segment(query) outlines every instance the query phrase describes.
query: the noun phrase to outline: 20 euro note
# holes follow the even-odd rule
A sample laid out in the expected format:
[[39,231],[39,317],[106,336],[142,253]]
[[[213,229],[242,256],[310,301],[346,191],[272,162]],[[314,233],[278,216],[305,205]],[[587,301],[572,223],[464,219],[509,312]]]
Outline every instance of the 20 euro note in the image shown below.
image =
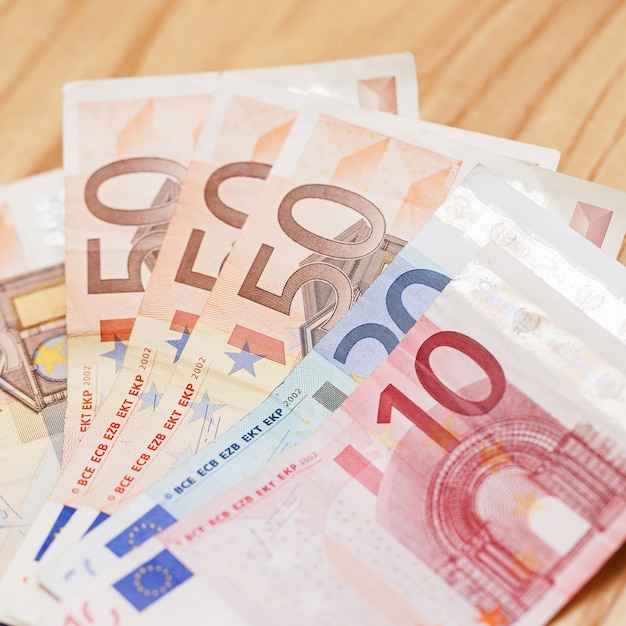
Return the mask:
[[[68,322],[69,343],[71,355],[64,460],[66,465],[106,397],[123,365],[130,344],[129,360],[153,359],[157,346],[137,346],[131,337],[132,329],[189,164],[218,79],[218,73],[93,81],[67,85],[64,94],[64,152],[68,201],[68,298],[72,305]],[[302,92],[312,91],[409,116],[417,116],[417,90],[413,57],[408,53],[317,64],[234,71],[227,73]],[[169,319],[175,330],[168,329],[172,344],[180,339],[180,320]],[[176,354],[176,347],[163,342],[162,348],[169,357]]]
[[[59,597],[63,597],[161,529],[194,510],[232,484],[259,469],[266,460],[310,433],[383,358],[411,326],[430,300],[475,252],[477,243],[482,247],[490,238],[475,239],[470,219],[453,224],[457,233],[467,233],[466,238],[447,240],[448,234],[437,213],[410,245],[405,248],[367,292],[264,403],[234,427],[88,534],[77,546],[49,567],[42,577],[45,586]],[[501,190],[484,198],[485,202],[510,211],[515,220],[569,254],[580,254],[576,233],[568,232],[569,239],[544,216],[537,222],[528,222],[534,205],[504,184]],[[571,290],[553,265],[532,268],[556,287]],[[516,181],[524,180],[529,189],[536,189],[537,171],[533,168],[521,168],[515,176]],[[595,280],[610,284],[614,263],[603,257],[604,267]],[[493,217],[485,233],[497,232],[498,217]],[[597,266],[597,260],[580,258],[585,267]],[[588,200],[595,186],[590,184],[583,190]],[[502,237],[498,241],[506,245],[515,239]],[[420,254],[416,248],[426,252],[435,263]],[[611,195],[609,190],[602,189],[605,198]],[[560,214],[558,206],[552,206],[553,212]],[[615,200],[624,195],[615,191]],[[547,190],[544,197],[554,197]],[[466,246],[471,235],[472,246]]]
[[[59,624],[84,610],[138,623],[167,623],[182,606],[189,623],[203,623],[207,600],[216,619],[229,619],[229,623],[317,623],[322,619],[377,624],[465,624],[489,618],[504,624],[544,624],[619,545],[624,536],[625,501],[620,490],[625,463],[621,414],[624,398],[624,346],[610,340],[610,335],[527,268],[561,262],[570,285],[587,286],[591,277],[578,258],[593,262],[602,273],[607,264],[582,247],[567,245],[565,257],[532,236],[510,254],[502,244],[502,219],[491,232],[492,240],[444,290],[386,360],[308,440],[271,461],[264,470],[126,556],[115,569],[67,599],[63,608],[40,623]],[[624,302],[617,301],[613,313],[624,321]],[[623,283],[624,270],[614,273]]]
[[65,329],[65,301],[63,260],[64,240],[64,204],[62,171],[53,171],[9,184],[0,187],[0,417],[0,572],[4,572],[60,471],[61,452],[65,404],[67,363]]

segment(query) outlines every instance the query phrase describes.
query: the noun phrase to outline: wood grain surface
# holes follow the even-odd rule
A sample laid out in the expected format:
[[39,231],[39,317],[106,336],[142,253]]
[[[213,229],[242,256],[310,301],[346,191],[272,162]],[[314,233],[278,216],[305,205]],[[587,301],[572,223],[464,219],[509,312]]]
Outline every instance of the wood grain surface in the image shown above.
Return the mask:
[[[561,171],[626,190],[626,131],[626,2],[615,0],[326,0],[0,0],[0,182],[6,182],[61,165],[61,87],[64,82],[78,79],[201,71],[317,61],[411,50],[415,55],[419,72],[421,117],[430,120],[549,146],[562,151]],[[552,623],[559,626],[621,626],[626,623],[626,549],[622,549]]]

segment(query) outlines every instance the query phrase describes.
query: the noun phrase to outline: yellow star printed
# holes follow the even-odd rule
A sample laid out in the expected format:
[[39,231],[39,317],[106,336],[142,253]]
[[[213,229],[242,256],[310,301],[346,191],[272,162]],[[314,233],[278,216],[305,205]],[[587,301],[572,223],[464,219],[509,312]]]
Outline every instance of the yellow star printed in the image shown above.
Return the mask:
[[[147,597],[149,596],[156,597],[167,592],[171,586],[172,588],[173,578],[168,569],[160,565],[148,565],[140,568],[135,574],[133,578],[133,585],[137,591]],[[151,574],[155,572],[161,576],[163,580],[161,585],[150,584],[148,587],[144,587],[142,583],[143,576],[147,574]]]
[[517,553],[513,555],[519,565],[512,568],[513,573],[519,574],[527,578],[530,576],[528,570],[535,572],[542,570],[545,565],[535,557],[536,548],[532,546],[526,553],[522,554]]
[[360,385],[365,379],[365,377],[362,377],[355,374],[350,374],[351,378],[358,384]]
[[386,446],[387,448],[391,449],[401,444],[401,441],[395,440],[391,437],[391,424],[388,424],[380,433],[373,431],[368,430],[368,432]]
[[33,364],[43,366],[45,369],[47,374],[50,375],[56,365],[60,363],[67,362],[67,357],[61,353],[65,345],[65,341],[63,341],[51,348],[42,343],[38,349],[39,353],[37,357],[33,359]]
[[[461,434],[456,432],[452,428],[452,414],[448,414],[450,415],[440,424],[444,428],[452,435],[459,440],[461,438]],[[436,442],[433,438],[429,437],[420,445],[425,446],[429,446],[435,444],[439,445],[446,451],[444,447],[438,442]]]
[[480,606],[477,607],[481,614],[475,621],[480,624],[483,624],[489,626],[505,626],[510,623],[502,615],[500,611],[500,607],[496,606],[494,609],[488,610]]
[[128,534],[128,543],[136,549],[135,542],[135,537],[137,533],[144,530],[149,529],[153,531],[160,532],[163,530],[160,526],[158,528],[153,522],[147,523],[149,524],[143,523],[133,526],[132,530]]
[[531,515],[536,511],[545,508],[543,504],[538,501],[539,495],[535,487],[528,492],[524,494],[513,493],[512,497],[516,504],[515,508],[511,511],[511,516],[515,516],[519,515],[523,516],[529,525],[531,522]]
[[511,457],[503,452],[502,447],[502,442],[498,441],[492,446],[481,448],[480,452],[484,459],[480,466],[489,466],[496,474],[500,467],[512,461]]

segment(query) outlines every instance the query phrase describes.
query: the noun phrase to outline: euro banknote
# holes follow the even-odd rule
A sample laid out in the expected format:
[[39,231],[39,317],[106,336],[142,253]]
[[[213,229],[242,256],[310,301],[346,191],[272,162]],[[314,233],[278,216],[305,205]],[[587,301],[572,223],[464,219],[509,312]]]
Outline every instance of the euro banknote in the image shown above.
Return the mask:
[[[239,81],[229,90],[222,79],[208,116],[205,132],[201,133],[193,160],[181,189],[181,193],[149,285],[142,300],[132,333],[125,344],[118,342],[123,356],[116,379],[102,407],[105,416],[115,415],[126,402],[129,388],[142,389],[141,403],[135,410],[137,420],[149,421],[157,407],[221,267],[253,203],[258,189],[254,182],[263,182],[306,96]],[[91,456],[91,443],[71,463],[82,470],[85,463],[85,450]],[[329,74],[336,80],[338,70],[330,63]],[[345,85],[355,71],[348,64]],[[96,429],[108,428],[110,420],[106,419]],[[342,94],[329,91],[334,97]]]

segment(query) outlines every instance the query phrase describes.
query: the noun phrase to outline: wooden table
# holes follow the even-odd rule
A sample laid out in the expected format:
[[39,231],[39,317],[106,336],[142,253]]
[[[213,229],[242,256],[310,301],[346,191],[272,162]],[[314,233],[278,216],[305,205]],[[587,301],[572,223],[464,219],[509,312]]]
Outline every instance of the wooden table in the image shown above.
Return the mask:
[[[316,61],[410,50],[414,52],[419,70],[421,115],[425,119],[554,147],[562,151],[561,171],[626,189],[626,106],[626,3],[616,0],[387,0],[378,3],[370,0],[0,0],[0,183],[61,165],[61,85],[66,81],[88,78],[200,71]],[[626,622],[626,552],[624,548],[552,623],[561,626],[617,626]]]

